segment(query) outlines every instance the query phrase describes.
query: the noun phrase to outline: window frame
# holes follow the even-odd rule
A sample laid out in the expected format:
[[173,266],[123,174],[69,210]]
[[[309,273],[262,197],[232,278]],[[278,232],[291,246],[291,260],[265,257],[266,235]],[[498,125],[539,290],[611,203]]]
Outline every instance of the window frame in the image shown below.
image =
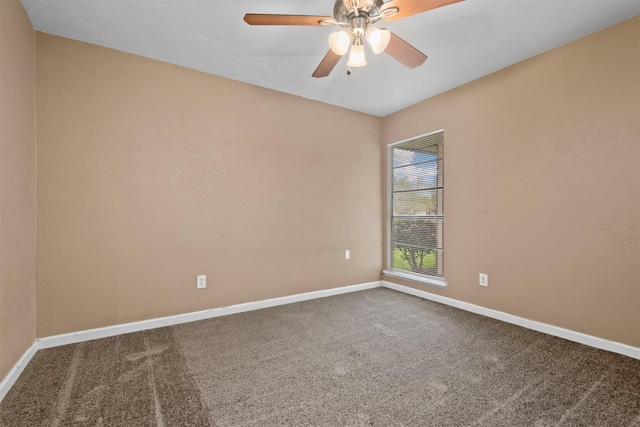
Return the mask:
[[[444,138],[444,129],[441,129],[391,143],[386,145],[387,155],[386,169],[387,177],[386,206],[387,207],[386,228],[386,245],[385,249],[386,255],[386,269],[382,272],[386,276],[419,283],[440,288],[447,288],[447,284],[445,280],[444,274],[446,270],[443,270],[443,277],[432,276],[424,274],[392,269],[392,248],[393,250],[392,237],[393,203],[393,147],[397,145],[436,134],[442,133]],[[443,171],[442,179],[444,184],[444,171]],[[443,185],[443,200],[445,190]],[[442,218],[444,219],[444,204]],[[442,246],[444,249],[444,241]],[[444,141],[442,145],[444,147]]]

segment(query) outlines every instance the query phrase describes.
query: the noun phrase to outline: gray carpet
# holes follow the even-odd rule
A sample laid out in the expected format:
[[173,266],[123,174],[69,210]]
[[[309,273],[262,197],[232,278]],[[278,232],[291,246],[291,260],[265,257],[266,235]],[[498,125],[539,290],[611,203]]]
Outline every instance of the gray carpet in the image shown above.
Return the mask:
[[640,426],[640,360],[591,348],[383,288],[370,290],[39,351],[0,405],[0,426],[269,426],[273,425],[370,426]]

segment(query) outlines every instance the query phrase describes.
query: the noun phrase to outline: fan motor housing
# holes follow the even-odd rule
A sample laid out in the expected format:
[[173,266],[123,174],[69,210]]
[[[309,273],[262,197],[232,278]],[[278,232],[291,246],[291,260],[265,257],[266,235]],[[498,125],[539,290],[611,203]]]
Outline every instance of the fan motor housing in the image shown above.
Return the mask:
[[[335,18],[338,22],[349,22],[355,16],[351,7],[347,6],[353,2],[350,0],[336,0],[333,13]],[[365,14],[369,17],[375,17],[379,15],[379,10],[383,3],[383,0],[353,0],[353,1],[357,6],[359,12]]]

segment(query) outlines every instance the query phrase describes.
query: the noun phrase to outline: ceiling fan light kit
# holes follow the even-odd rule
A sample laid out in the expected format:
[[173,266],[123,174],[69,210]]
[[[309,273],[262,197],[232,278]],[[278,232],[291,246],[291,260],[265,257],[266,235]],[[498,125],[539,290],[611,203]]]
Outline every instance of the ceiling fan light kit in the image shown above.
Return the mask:
[[362,39],[365,38],[370,45],[374,53],[377,54],[385,50],[390,40],[390,32],[387,30],[382,30],[372,25],[372,20],[365,17],[365,12],[359,12],[359,16],[351,18],[348,23],[348,27],[330,35],[329,38],[329,45],[333,52],[341,56],[350,51],[347,65],[350,67],[361,67],[366,65],[365,53]]
[[342,56],[349,52],[347,67],[361,67],[366,65],[364,42],[365,38],[375,54],[385,52],[409,68],[414,68],[422,64],[428,57],[396,35],[385,29],[378,28],[374,25],[381,20],[394,20],[458,2],[463,0],[392,0],[385,3],[381,0],[336,0],[333,13],[334,17],[295,15],[280,15],[246,14],[244,20],[251,25],[296,25],[317,26],[340,25],[342,29],[330,35],[328,40],[330,49],[312,75],[314,77],[325,77],[331,72]]

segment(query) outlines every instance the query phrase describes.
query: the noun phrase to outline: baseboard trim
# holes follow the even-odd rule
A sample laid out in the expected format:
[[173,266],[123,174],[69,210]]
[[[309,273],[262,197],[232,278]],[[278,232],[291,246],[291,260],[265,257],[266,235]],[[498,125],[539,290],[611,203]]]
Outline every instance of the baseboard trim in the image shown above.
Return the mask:
[[304,293],[218,308],[134,322],[63,334],[36,339],[37,349],[43,349],[108,337],[129,333],[169,326],[250,311],[320,298],[364,290],[383,286],[380,281],[366,283]]
[[382,281],[382,286],[394,290],[464,310],[537,331],[600,349],[617,353],[637,359],[640,359],[640,348],[630,346],[625,344],[604,339],[540,322],[527,319],[499,311],[472,304],[405,286],[386,281]]
[[304,301],[375,288],[383,287],[454,307],[516,325],[597,348],[617,353],[640,360],[640,348],[592,336],[498,311],[386,281],[375,281],[366,283],[298,294],[282,297],[183,314],[129,323],[46,337],[36,339],[0,383],[0,403],[3,400],[37,350],[129,333],[223,316]]
[[23,354],[0,383],[0,403],[12,387],[26,366],[35,354],[38,349],[36,341],[23,353]]

